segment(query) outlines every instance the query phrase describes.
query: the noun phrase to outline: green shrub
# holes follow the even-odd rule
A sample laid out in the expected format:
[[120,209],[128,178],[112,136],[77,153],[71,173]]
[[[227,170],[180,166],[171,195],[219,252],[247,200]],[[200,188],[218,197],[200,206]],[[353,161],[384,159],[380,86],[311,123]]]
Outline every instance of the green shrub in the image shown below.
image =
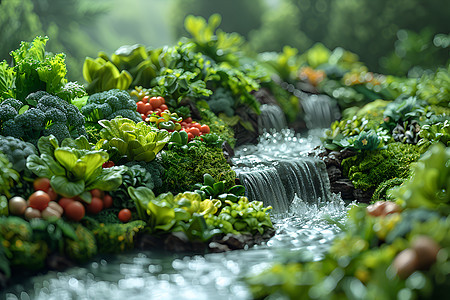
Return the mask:
[[397,143],[388,144],[387,149],[381,149],[374,151],[361,152],[354,156],[343,160],[342,164],[344,173],[352,182],[357,189],[367,190],[371,188],[375,188],[385,181],[396,177],[401,178],[406,178],[409,174],[409,167],[411,163],[417,161],[421,154],[419,149],[416,145]]
[[135,221],[123,224],[99,224],[99,226],[92,231],[96,239],[99,253],[119,253],[124,251],[129,250],[134,248],[135,238],[138,232],[144,229],[146,223],[141,220]]
[[73,240],[66,238],[64,239],[65,245],[65,254],[70,258],[78,262],[85,262],[97,254],[97,246],[95,238],[92,232],[87,229],[78,223],[75,228],[75,233],[78,239],[77,240]]

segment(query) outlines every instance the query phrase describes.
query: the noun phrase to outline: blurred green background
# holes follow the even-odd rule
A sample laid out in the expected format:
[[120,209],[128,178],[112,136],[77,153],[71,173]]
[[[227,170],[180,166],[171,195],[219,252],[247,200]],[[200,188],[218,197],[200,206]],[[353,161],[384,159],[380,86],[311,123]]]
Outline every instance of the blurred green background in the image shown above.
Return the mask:
[[37,35],[46,35],[50,38],[47,49],[55,53],[66,52],[69,79],[84,82],[82,75],[82,66],[86,56],[95,57],[100,50],[110,54],[123,45],[139,43],[149,47],[159,47],[173,44],[186,33],[183,26],[185,16],[190,14],[208,17],[215,12],[222,15],[221,29],[228,32],[235,31],[244,36],[254,51],[280,51],[285,44],[299,49],[300,53],[319,41],[332,50],[339,46],[358,54],[361,60],[373,71],[388,74],[418,76],[425,70],[448,64],[450,44],[448,21],[449,13],[443,6],[446,1],[438,0],[293,0],[106,0],[0,0],[0,60],[11,62],[10,51],[18,48],[21,40],[30,41]]

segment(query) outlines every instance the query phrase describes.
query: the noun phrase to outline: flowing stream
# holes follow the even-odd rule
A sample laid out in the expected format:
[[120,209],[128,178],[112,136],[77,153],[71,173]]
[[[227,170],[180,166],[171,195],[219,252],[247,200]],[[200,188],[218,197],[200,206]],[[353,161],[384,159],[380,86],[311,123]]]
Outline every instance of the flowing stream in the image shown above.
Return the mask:
[[44,300],[57,299],[195,299],[251,299],[251,293],[242,278],[250,274],[255,274],[268,267],[275,262],[284,261],[301,256],[311,260],[320,260],[339,230],[337,226],[325,220],[341,221],[347,212],[347,206],[338,195],[330,195],[328,179],[323,165],[320,161],[305,157],[305,153],[320,142],[314,134],[302,137],[285,128],[280,131],[267,131],[262,134],[258,145],[238,148],[234,160],[234,168],[242,182],[247,188],[248,197],[264,201],[266,205],[272,205],[274,209],[273,221],[276,228],[276,235],[265,244],[248,249],[216,254],[190,255],[151,251],[137,251],[111,256],[98,258],[83,266],[69,269],[63,272],[50,272],[27,279],[10,287],[0,295],[1,299],[14,300],[40,299]]

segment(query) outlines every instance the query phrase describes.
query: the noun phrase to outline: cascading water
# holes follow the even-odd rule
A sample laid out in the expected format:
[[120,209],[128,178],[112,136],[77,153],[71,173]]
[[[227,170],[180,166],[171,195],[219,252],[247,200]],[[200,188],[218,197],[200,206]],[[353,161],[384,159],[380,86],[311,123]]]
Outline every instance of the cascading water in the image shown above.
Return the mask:
[[261,134],[268,130],[273,129],[277,131],[281,131],[283,129],[287,128],[287,123],[284,114],[281,109],[278,105],[263,104],[260,108],[261,112],[258,118],[258,124],[259,134]]
[[329,97],[325,95],[306,95],[301,97],[301,104],[305,114],[305,119],[306,125],[308,129],[319,128],[328,128],[333,121],[337,120],[340,116],[340,112],[338,107],[336,101]]

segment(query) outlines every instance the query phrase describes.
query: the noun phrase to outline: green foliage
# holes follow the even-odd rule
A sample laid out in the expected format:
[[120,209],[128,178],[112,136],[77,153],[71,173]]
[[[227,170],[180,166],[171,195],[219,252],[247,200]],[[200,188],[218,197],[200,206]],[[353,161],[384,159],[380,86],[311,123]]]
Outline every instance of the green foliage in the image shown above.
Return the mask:
[[132,82],[132,78],[130,74],[125,70],[119,71],[117,67],[111,62],[101,57],[94,59],[87,57],[84,63],[83,68],[83,75],[84,79],[89,83],[86,89],[89,94],[92,94],[113,89],[118,89],[125,90],[129,88]]
[[221,119],[217,117],[214,113],[207,109],[200,107],[200,114],[202,118],[202,124],[209,125],[211,133],[214,133],[220,136],[220,138],[228,142],[233,149],[235,145],[234,131]]
[[395,126],[397,123],[415,119],[418,120],[420,116],[424,115],[424,108],[418,100],[414,97],[410,97],[405,99],[404,97],[399,97],[394,101],[386,106],[384,113],[385,124],[384,125],[390,128]]
[[193,189],[194,184],[203,181],[203,174],[208,173],[217,181],[225,180],[225,186],[228,188],[234,185],[235,173],[226,162],[221,149],[207,147],[199,142],[197,146],[191,147],[186,153],[171,150],[163,151],[160,160],[161,165],[166,169],[163,179],[163,188],[175,193]]
[[396,143],[389,143],[386,149],[381,149],[373,151],[368,151],[359,153],[355,156],[344,159],[342,163],[344,175],[348,177],[356,188],[366,190],[371,188],[375,188],[385,181],[392,178],[406,178],[409,174],[409,167],[411,163],[417,161],[421,154],[419,148],[415,145]]
[[26,170],[26,160],[28,156],[33,154],[37,154],[37,151],[33,144],[28,143],[16,138],[10,136],[6,137],[0,136],[0,140],[3,142],[0,145],[0,152],[6,155],[9,161],[13,163],[12,167],[18,172],[22,172]]
[[249,202],[246,197],[240,197],[236,203],[226,200],[224,201],[228,205],[223,208],[218,215],[206,219],[207,224],[216,228],[219,228],[224,234],[231,233],[236,234],[249,233],[254,234],[258,233],[262,234],[269,228],[273,228],[269,213],[272,207],[264,207],[262,201],[255,201]]
[[394,200],[393,197],[387,194],[387,191],[392,188],[399,186],[404,183],[406,179],[404,178],[393,178],[385,181],[378,186],[374,192],[372,196],[371,203],[374,203],[378,201],[384,201],[388,200],[390,201]]
[[137,106],[135,101],[131,99],[130,95],[125,91],[117,89],[112,89],[107,91],[91,95],[84,106],[80,110],[85,117],[87,122],[96,124],[100,120],[110,120],[118,116],[130,119],[137,123],[138,122],[142,121],[140,114],[137,111]]
[[360,135],[344,138],[340,140],[333,140],[331,144],[325,144],[325,147],[329,149],[336,150],[335,146],[348,149],[355,151],[359,151],[366,150],[371,151],[383,148],[382,139],[372,130],[364,131],[359,134]]
[[138,220],[123,224],[100,224],[95,228],[92,231],[94,235],[97,242],[98,253],[118,253],[123,252],[127,250],[133,249],[136,239],[137,235],[143,230],[145,226],[145,222],[141,220]]
[[450,211],[450,196],[449,192],[450,188],[450,150],[438,142],[430,148],[421,158],[413,168],[411,178],[406,182],[393,194],[399,198],[400,203],[409,208],[415,208],[422,207],[439,211],[444,215],[448,215]]
[[160,177],[163,169],[155,160],[149,163],[141,162],[130,162],[126,164],[126,171],[122,175],[122,184],[116,189],[110,192],[113,199],[114,207],[136,209],[134,201],[130,197],[128,193],[128,186],[136,187],[143,186],[151,189],[160,188],[162,184]]
[[38,144],[40,156],[32,155],[27,158],[27,168],[39,177],[45,177],[50,179],[51,186],[55,192],[69,198],[76,196],[80,196],[85,202],[90,203],[92,197],[89,191],[93,189],[99,189],[103,191],[108,191],[115,190],[122,182],[122,177],[123,167],[113,167],[104,169],[102,166],[109,158],[108,153],[102,150],[92,150],[92,145],[90,145],[85,137],[81,137],[75,140],[71,139],[66,139],[59,145],[57,140],[52,136],[40,138]]
[[76,234],[76,239],[64,238],[64,243],[65,253],[69,258],[74,260],[78,262],[86,262],[90,259],[97,254],[97,247],[96,240],[92,232],[80,224],[76,224],[74,230],[75,236]]
[[77,241],[78,239],[74,229],[70,224],[66,223],[63,219],[57,217],[46,220],[35,218],[30,220],[30,226],[33,232],[33,241],[44,241],[46,244],[50,252],[57,251],[62,254],[64,251],[64,241],[67,240]]
[[159,130],[149,125],[142,121],[136,124],[134,121],[126,118],[117,117],[111,120],[102,120],[98,122],[103,128],[101,131],[102,140],[98,144],[101,148],[108,149],[115,148],[121,156],[125,158],[129,161],[143,161],[148,162],[155,159],[156,155],[170,139],[169,133],[165,130]]
[[[69,81],[65,78],[67,72],[64,54],[46,54],[45,49],[48,37],[37,37],[31,42],[22,42],[19,49],[11,52],[14,62],[14,84],[11,85],[11,71],[6,71],[9,75],[7,79],[9,86],[2,85],[4,90],[5,86],[7,89],[0,92],[12,94],[16,98],[23,101],[27,95],[36,91],[45,90],[49,93],[60,97],[69,102],[72,98],[84,96],[85,94],[84,88],[74,83],[67,85]],[[6,66],[3,63],[3,68]]]
[[[12,163],[8,160],[7,156],[0,152],[0,197],[3,199],[5,195],[9,199],[11,196],[9,191],[14,185],[19,183],[20,178],[19,174],[13,167]],[[7,210],[7,206],[5,207],[0,207],[1,214],[3,215],[4,210],[8,211]]]
[[36,270],[42,268],[48,253],[48,249],[46,243],[43,241],[33,241],[33,232],[28,222],[18,217],[0,217],[0,234],[3,238],[3,245],[10,254],[9,260],[10,266],[16,266],[25,267],[30,270]]
[[243,196],[245,192],[244,186],[240,185],[235,185],[229,189],[225,189],[225,181],[217,182],[210,174],[206,173],[203,176],[203,184],[195,184],[196,191],[204,200],[205,198],[212,199],[229,200],[234,202],[238,202],[238,196]]
[[448,100],[448,96],[450,92],[450,65],[447,65],[447,69],[443,68],[437,70],[434,74],[428,75],[423,75],[419,80],[417,86],[417,92],[416,94],[418,98],[427,101],[427,103],[435,105],[439,105],[450,108],[450,105]]
[[436,123],[432,125],[423,125],[420,130],[419,135],[421,139],[419,140],[418,145],[426,145],[432,143],[440,142],[447,146],[450,146],[450,123],[448,119],[443,122]]

